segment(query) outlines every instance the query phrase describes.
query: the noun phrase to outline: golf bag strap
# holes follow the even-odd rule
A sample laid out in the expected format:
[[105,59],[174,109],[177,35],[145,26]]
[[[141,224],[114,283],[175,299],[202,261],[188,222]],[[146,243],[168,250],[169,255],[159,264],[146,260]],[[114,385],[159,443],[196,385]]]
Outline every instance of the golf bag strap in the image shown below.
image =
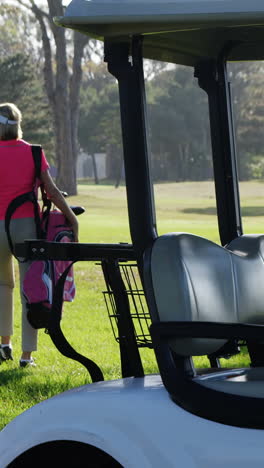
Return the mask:
[[[35,168],[35,172],[36,184],[39,179],[40,182],[41,172],[42,151],[42,147],[39,145],[31,145],[32,154],[34,162]],[[40,188],[43,206],[42,207],[42,218],[44,217],[47,219],[49,215],[51,209],[51,205],[52,205],[51,201],[48,199],[47,194],[42,183],[40,183],[39,188]],[[37,230],[39,228],[39,232],[37,231],[38,234],[37,236],[38,238],[42,238],[44,234],[41,230],[39,224],[39,227],[37,226]]]
[[39,208],[36,194],[37,184],[37,180],[40,179],[41,169],[41,165],[42,147],[39,145],[31,145],[32,156],[34,161],[35,173],[35,182],[33,190],[20,195],[12,200],[9,205],[6,211],[5,218],[5,228],[7,236],[9,246],[12,253],[14,256],[14,248],[10,232],[10,223],[12,216],[16,209],[24,204],[24,203],[29,201],[33,203],[34,207],[34,214],[36,229],[37,238],[41,238],[41,229],[39,212]]
[[35,167],[35,178],[40,180],[41,172],[41,165],[42,147],[39,145],[31,145],[31,149]]
[[62,313],[63,297],[64,284],[66,280],[68,274],[74,262],[73,260],[65,270],[57,282],[54,289],[52,305],[47,330],[54,344],[61,353],[65,356],[79,362],[85,366],[90,375],[93,382],[103,381],[104,379],[102,372],[95,362],[84,356],[78,353],[70,344],[67,340],[62,331],[60,325],[61,317]]
[[10,232],[10,222],[13,214],[17,208],[21,206],[26,202],[31,201],[34,206],[34,215],[36,222],[36,227],[38,239],[40,236],[40,222],[39,215],[37,198],[34,192],[32,190],[31,192],[27,192],[17,197],[11,201],[6,211],[5,218],[5,229],[10,249],[14,256],[14,248]]

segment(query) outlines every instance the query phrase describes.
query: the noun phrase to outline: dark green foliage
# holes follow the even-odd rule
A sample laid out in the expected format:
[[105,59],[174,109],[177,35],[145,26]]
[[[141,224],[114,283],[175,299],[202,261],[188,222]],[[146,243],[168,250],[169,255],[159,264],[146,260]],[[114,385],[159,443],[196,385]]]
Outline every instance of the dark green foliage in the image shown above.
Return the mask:
[[[152,75],[151,79],[146,81],[147,107],[149,122],[149,135],[153,180],[166,180],[177,181],[210,179],[213,175],[207,94],[198,87],[192,68],[178,66],[173,68],[162,68]],[[83,82],[79,131],[79,139],[82,148],[90,154],[97,152],[106,152],[108,159],[108,179],[117,180],[122,170],[122,142],[119,109],[118,88],[112,77],[107,72],[104,66],[93,64],[92,69]],[[264,177],[264,166],[263,157],[264,135],[263,129],[264,119],[263,95],[264,69],[262,63],[230,64],[229,69],[232,86],[238,156],[239,175],[242,180]]]
[[172,70],[165,70],[151,81],[148,86],[151,102],[149,106],[150,137],[154,178],[158,180],[172,180],[176,181],[208,179],[212,176],[211,150],[210,145],[207,98],[204,92],[198,88],[193,78],[193,70],[185,67],[178,67]]
[[0,58],[6,58],[18,53],[29,54],[35,53],[32,47],[32,39],[31,35],[32,31],[32,26],[30,16],[28,16],[26,11],[17,6],[13,3],[9,4],[5,1],[0,4],[0,41],[1,45],[0,52]]
[[108,177],[116,181],[119,180],[122,169],[122,146],[120,116],[118,92],[117,85],[111,75],[107,73],[104,66],[98,64],[98,67],[94,66],[95,72],[83,81],[81,93],[81,100],[79,130],[79,141],[82,148],[89,154],[102,152],[106,152],[108,159]]
[[237,135],[238,158],[240,179],[244,180],[252,178],[264,178],[264,163],[263,159],[264,151],[264,107],[263,96],[264,74],[264,67],[263,62],[251,62],[249,63],[238,63],[230,65],[230,72],[232,80],[233,97]]
[[20,53],[0,59],[0,74],[1,78],[0,99],[1,102],[14,102],[20,109],[23,116],[22,124],[23,132],[23,138],[33,143],[42,144],[49,160],[52,161],[53,151],[53,138],[51,124],[51,117],[46,98],[44,93],[41,72],[36,63],[33,63],[30,57],[21,53]]

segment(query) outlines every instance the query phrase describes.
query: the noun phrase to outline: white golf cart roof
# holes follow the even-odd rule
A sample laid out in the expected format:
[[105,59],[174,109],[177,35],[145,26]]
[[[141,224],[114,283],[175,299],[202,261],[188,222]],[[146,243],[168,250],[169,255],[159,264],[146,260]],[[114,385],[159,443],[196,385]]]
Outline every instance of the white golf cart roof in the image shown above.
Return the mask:
[[144,35],[143,55],[148,58],[172,62],[187,65],[194,65],[201,59],[211,59],[217,57],[228,42],[229,46],[229,60],[264,60],[264,0],[172,0],[168,1],[158,0],[72,0],[65,12],[65,17],[56,18],[57,24],[80,31],[98,39],[110,38],[114,39],[127,38],[132,35]]

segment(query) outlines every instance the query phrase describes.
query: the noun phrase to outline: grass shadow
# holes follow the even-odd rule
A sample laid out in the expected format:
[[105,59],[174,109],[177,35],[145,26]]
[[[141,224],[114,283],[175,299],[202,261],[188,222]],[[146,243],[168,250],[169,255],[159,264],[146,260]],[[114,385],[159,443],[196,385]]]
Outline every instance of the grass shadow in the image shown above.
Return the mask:
[[[212,215],[216,216],[217,213],[216,208],[217,207],[211,206],[203,208],[185,208],[181,211],[186,214],[195,214],[208,215]],[[263,216],[264,216],[264,206],[248,206],[246,207],[242,207],[241,212],[242,210],[242,216],[246,217]]]
[[24,378],[25,373],[23,373],[23,370],[18,368],[8,369],[3,369],[3,365],[6,363],[3,363],[0,368],[0,386],[6,386],[10,384],[12,384],[12,382],[17,383],[19,379],[20,380]]

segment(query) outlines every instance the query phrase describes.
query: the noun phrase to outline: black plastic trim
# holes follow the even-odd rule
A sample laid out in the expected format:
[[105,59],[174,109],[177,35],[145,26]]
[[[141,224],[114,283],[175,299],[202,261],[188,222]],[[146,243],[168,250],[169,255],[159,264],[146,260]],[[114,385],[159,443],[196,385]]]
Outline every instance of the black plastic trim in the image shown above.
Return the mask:
[[[258,341],[263,341],[264,337],[264,325],[259,325],[228,323],[192,322],[158,322],[150,325],[150,331],[157,360],[160,372],[163,382],[173,401],[186,410],[200,417],[227,425],[247,428],[264,429],[264,398],[236,395],[210,389],[205,387],[195,379],[195,374],[187,371],[187,367],[183,365],[187,358],[186,356],[175,355],[168,343],[168,339],[175,338],[191,337],[196,338],[234,338]],[[218,370],[219,376],[227,370]]]

